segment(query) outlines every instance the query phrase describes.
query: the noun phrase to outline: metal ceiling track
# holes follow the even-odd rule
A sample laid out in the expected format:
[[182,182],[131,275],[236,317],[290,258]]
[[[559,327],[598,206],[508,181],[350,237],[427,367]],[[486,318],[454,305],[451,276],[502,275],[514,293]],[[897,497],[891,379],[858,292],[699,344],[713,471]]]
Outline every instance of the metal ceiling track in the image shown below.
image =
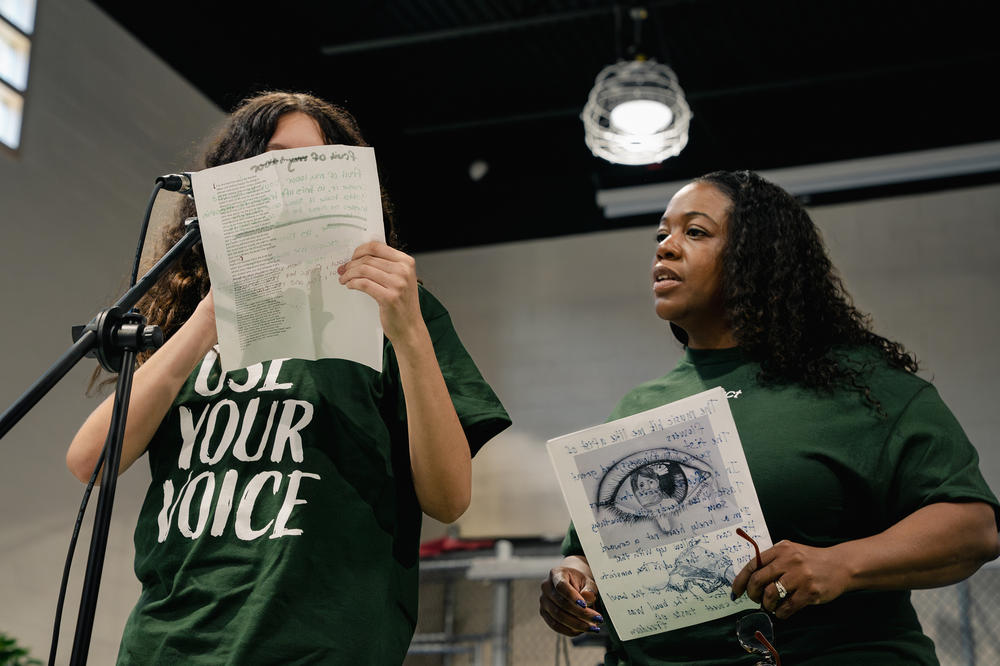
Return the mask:
[[[402,35],[341,44],[333,44],[320,47],[320,51],[323,55],[332,56],[409,46],[432,42],[470,37],[511,30],[515,30],[604,16],[613,16],[617,6],[613,3],[609,6],[561,12],[517,19],[497,21],[408,35]],[[640,4],[648,9],[658,9],[692,1],[690,0],[649,0]]]
[[[795,196],[804,196],[983,173],[1000,171],[1000,140],[960,146],[841,161],[800,167],[761,171],[760,175],[782,187]],[[672,196],[689,181],[688,180],[601,190],[596,193],[597,204],[604,209],[604,216],[609,219],[644,214],[661,213]]]
[[320,48],[322,54],[328,56],[341,55],[407,46],[475,36],[479,35],[577,20],[610,14],[610,8],[599,8],[539,16],[531,18],[519,19],[472,25],[456,28],[354,42],[340,45],[327,45]]

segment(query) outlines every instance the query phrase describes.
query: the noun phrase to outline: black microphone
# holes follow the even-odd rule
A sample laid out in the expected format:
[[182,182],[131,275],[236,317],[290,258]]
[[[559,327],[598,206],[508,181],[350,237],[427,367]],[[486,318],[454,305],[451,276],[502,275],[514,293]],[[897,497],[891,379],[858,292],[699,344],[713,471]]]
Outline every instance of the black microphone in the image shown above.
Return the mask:
[[162,184],[162,189],[179,193],[185,195],[193,196],[193,189],[190,176],[190,171],[178,174],[170,174],[157,177],[155,182]]

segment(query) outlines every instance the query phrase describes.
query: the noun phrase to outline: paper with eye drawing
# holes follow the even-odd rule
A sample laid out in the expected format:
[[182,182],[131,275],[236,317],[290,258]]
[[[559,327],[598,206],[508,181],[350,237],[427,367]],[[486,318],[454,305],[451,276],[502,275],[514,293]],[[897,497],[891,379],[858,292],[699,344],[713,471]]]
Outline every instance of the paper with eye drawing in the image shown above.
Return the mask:
[[356,247],[367,241],[385,239],[375,154],[371,147],[326,145],[273,151],[192,174],[192,179],[206,261],[212,283],[222,369],[227,371],[276,358],[345,358],[382,370],[383,339],[377,303],[368,295],[339,285],[337,267],[350,259]]
[[752,546],[734,532],[739,526],[755,538],[762,550],[772,545],[723,388],[718,388],[625,418],[550,440],[548,448],[563,494],[604,603],[623,641],[685,627],[758,606],[744,596],[734,602],[729,597],[735,575],[753,555]]

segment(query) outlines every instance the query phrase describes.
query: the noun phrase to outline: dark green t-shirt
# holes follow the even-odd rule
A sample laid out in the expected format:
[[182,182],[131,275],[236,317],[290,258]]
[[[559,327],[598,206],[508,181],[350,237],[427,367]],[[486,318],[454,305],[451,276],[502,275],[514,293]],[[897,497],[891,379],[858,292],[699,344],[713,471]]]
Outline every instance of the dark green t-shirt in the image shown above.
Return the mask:
[[[626,395],[611,415],[611,420],[638,413],[720,385],[725,389],[771,538],[822,547],[877,534],[924,505],[942,501],[984,501],[996,507],[998,502],[979,472],[977,453],[933,386],[910,373],[892,369],[867,350],[849,353],[845,361],[865,370],[865,379],[885,413],[881,417],[856,390],[817,392],[794,386],[761,386],[756,379],[760,366],[744,361],[739,350],[687,350],[679,365],[665,377],[642,384]],[[921,631],[907,591],[864,591],[845,595],[829,604],[807,607],[786,620],[775,620],[775,644],[785,664],[937,664],[932,643]],[[736,615],[623,643],[614,632],[606,664],[666,665],[679,664],[717,665],[755,662],[755,658],[743,651],[735,637]],[[564,554],[584,554],[572,525],[563,546]]]
[[[126,625],[119,654],[119,664],[392,664],[402,662],[414,629],[417,609],[419,536],[422,515],[411,480],[404,401],[394,349],[386,342],[383,373],[347,360],[275,360],[223,375],[213,350],[187,381],[147,448],[153,478],[135,532],[135,570],[144,590]],[[473,453],[511,421],[460,342],[444,307],[421,287],[420,304],[446,383]]]

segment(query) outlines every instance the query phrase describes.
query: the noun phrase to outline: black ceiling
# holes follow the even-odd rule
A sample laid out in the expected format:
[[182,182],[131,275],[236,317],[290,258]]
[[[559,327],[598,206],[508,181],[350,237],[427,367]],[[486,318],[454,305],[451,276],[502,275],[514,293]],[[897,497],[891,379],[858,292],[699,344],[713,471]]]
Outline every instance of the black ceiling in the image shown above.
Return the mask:
[[[643,24],[642,51],[675,69],[694,114],[688,146],[681,155],[654,167],[617,167],[589,155],[579,115],[598,70],[616,60],[631,42],[628,3],[622,3],[623,29],[616,32],[615,5],[605,0],[455,0],[247,3],[204,2],[187,11],[151,13],[145,2],[94,0],[104,10],[223,109],[229,110],[244,96],[263,89],[308,90],[351,109],[377,153],[385,182],[397,204],[403,240],[415,251],[584,232],[639,223],[655,224],[655,218],[605,220],[595,202],[596,189],[684,179],[719,168],[771,169],[1000,139],[995,90],[1000,64],[996,0],[769,0],[668,0],[647,2],[648,18]],[[474,182],[468,168],[477,159],[490,166],[485,176]]]

